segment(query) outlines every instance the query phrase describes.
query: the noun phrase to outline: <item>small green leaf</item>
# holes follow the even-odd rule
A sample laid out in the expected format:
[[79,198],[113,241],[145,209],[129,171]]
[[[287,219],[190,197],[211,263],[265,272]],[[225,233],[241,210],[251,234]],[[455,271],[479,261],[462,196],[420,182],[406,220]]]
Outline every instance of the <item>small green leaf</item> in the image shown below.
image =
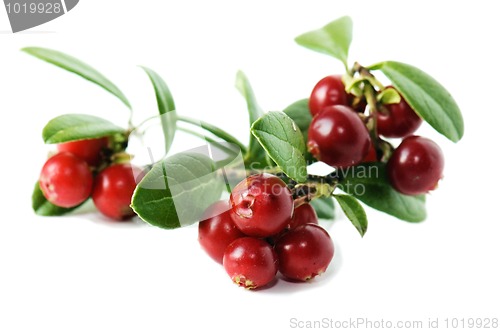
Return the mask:
[[461,139],[464,133],[464,123],[462,115],[457,104],[449,92],[439,83],[433,78],[421,70],[413,66],[404,63],[392,61],[385,61],[368,68],[382,71],[416,113],[436,130],[452,141],[457,142]]
[[163,131],[165,142],[165,154],[167,154],[172,144],[176,130],[176,115],[173,97],[165,81],[154,71],[146,67],[140,66],[146,72],[152,83],[154,88]]
[[37,215],[44,216],[61,216],[70,212],[74,210],[81,205],[75,207],[69,208],[64,208],[56,206],[49,202],[44,196],[41,190],[38,181],[34,188],[32,196],[32,207],[34,211]]
[[401,98],[399,94],[395,89],[391,88],[387,88],[383,90],[377,95],[377,101],[385,105],[388,104],[396,104],[400,103],[401,99]]
[[[246,100],[249,117],[250,126],[261,117],[264,113],[261,108],[258,104],[254,93],[251,85],[246,75],[242,71],[238,71],[236,77],[236,81],[235,85],[238,90],[245,99]],[[258,142],[256,138],[250,133],[249,146],[248,152],[246,158],[250,159],[250,160],[259,162],[265,160],[265,152]]]
[[334,195],[334,197],[337,201],[344,212],[348,218],[358,231],[363,238],[367,230],[368,224],[367,217],[365,212],[363,208],[356,198],[349,195]]
[[118,98],[131,110],[131,104],[119,88],[103,75],[87,64],[69,55],[55,50],[38,47],[26,47],[21,50],[33,56],[76,74],[87,80],[100,86]]
[[220,198],[225,183],[218,178],[213,161],[204,154],[188,152],[174,155],[154,165],[152,169],[137,186],[132,199],[132,207],[141,219],[154,226],[167,229],[172,229],[189,225],[200,220],[202,214],[208,206]]
[[307,178],[306,161],[304,155],[306,150],[304,140],[300,129],[290,117],[282,112],[269,112],[253,123],[251,130],[252,133],[257,139],[269,156],[281,169],[287,176],[300,183],[305,182]]
[[311,201],[310,203],[313,207],[319,219],[327,219],[331,220],[334,219],[335,215],[335,208],[332,197],[323,197],[325,196],[318,198]]
[[300,45],[315,51],[332,56],[342,61],[345,67],[348,67],[347,63],[348,59],[349,48],[352,40],[352,28],[353,24],[351,18],[347,16],[344,16],[332,22],[317,30],[311,31],[296,37],[295,41]]
[[109,136],[116,134],[122,134],[126,131],[124,129],[104,119],[94,116],[82,114],[66,114],[50,120],[44,128],[42,135],[45,143],[50,144],[66,142],[71,141]]
[[411,222],[418,222],[422,221],[426,218],[425,201],[425,195],[410,196],[402,194],[393,189],[389,182],[387,177],[385,164],[381,163],[367,163],[341,171],[340,175],[344,178],[337,187],[346,193],[355,197],[371,207],[389,214],[403,220]]
[[307,141],[307,137],[309,128],[312,118],[308,105],[309,99],[303,99],[298,101],[297,101],[285,108],[283,111],[286,114],[294,121],[301,131],[303,135],[305,141]]

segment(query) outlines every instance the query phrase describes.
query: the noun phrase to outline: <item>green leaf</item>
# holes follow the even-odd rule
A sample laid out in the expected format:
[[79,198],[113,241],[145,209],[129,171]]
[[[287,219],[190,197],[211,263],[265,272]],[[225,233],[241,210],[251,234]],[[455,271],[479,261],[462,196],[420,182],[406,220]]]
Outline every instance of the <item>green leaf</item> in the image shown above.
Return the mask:
[[154,88],[163,131],[165,142],[165,154],[167,154],[172,144],[176,130],[176,116],[174,100],[168,87],[164,80],[154,71],[146,67],[140,66],[148,75]]
[[425,201],[425,195],[410,196],[402,194],[393,189],[389,182],[387,177],[385,164],[381,163],[369,163],[349,168],[340,172],[343,179],[338,186],[339,189],[355,197],[371,207],[389,214],[403,220],[411,222],[418,222],[422,221],[426,218]]
[[71,141],[109,136],[116,134],[122,134],[126,131],[124,129],[104,119],[94,116],[82,114],[66,114],[50,120],[44,128],[42,135],[45,143],[50,144],[66,142]]
[[352,39],[352,28],[353,24],[351,18],[347,16],[345,16],[331,22],[318,30],[311,31],[296,37],[295,41],[300,45],[315,51],[332,56],[342,61],[347,70],[348,65],[347,65],[349,49]]
[[[236,77],[236,81],[235,85],[238,90],[245,99],[246,100],[249,117],[250,126],[261,117],[264,113],[261,108],[258,104],[254,93],[251,85],[246,75],[242,71],[238,71]],[[259,162],[265,160],[265,152],[256,139],[251,133],[250,135],[249,144],[249,148],[246,157],[253,161]]]
[[401,99],[401,98],[399,94],[395,89],[391,88],[387,88],[383,90],[377,95],[377,101],[385,105],[388,104],[396,104],[400,103]]
[[301,131],[304,137],[304,141],[307,141],[307,137],[309,128],[312,118],[309,108],[308,104],[309,100],[307,99],[302,99],[295,102],[288,106],[282,111],[286,114],[294,121]]
[[318,218],[323,219],[330,219],[328,220],[334,219],[335,215],[334,210],[335,212],[335,209],[332,197],[326,197],[322,196],[324,197],[317,198],[311,201],[310,204],[312,205],[315,210],[318,217]]
[[358,231],[363,238],[367,230],[368,224],[367,216],[363,208],[356,198],[348,195],[334,195],[334,197],[337,201],[345,214]]
[[132,199],[132,207],[142,220],[150,224],[161,228],[170,229],[186,226],[198,221],[207,207],[220,198],[225,183],[218,178],[213,161],[205,155],[198,153],[188,152],[174,155],[154,165],[152,169],[137,186]]
[[251,130],[252,134],[254,135],[272,160],[276,163],[287,176],[300,183],[307,180],[306,162],[304,155],[306,150],[304,140],[301,131],[295,123],[289,116],[282,112],[269,112],[253,123]]
[[34,211],[37,215],[44,216],[61,216],[70,212],[74,210],[81,205],[75,207],[69,208],[64,208],[56,206],[49,202],[44,196],[41,190],[38,181],[34,188],[32,196],[32,207]]
[[76,74],[87,80],[100,86],[118,98],[131,110],[131,104],[119,88],[103,75],[87,64],[69,55],[55,50],[38,47],[26,47],[21,50],[33,56]]
[[421,70],[413,66],[404,63],[392,61],[386,61],[370,67],[370,69],[376,69],[383,72],[412,108],[421,118],[430,124],[433,128],[453,142],[458,142],[462,137],[464,133],[464,121],[460,110],[457,104],[449,92],[439,83],[433,78]]

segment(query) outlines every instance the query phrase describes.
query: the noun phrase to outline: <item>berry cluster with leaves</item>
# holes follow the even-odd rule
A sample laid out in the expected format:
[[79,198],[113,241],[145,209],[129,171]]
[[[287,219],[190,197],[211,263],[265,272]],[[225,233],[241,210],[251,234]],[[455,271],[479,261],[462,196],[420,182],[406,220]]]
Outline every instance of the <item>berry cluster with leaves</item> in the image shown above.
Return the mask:
[[[429,139],[414,134],[424,121],[452,142],[458,142],[464,134],[464,123],[459,107],[446,89],[422,70],[402,62],[384,61],[368,66],[356,63],[349,67],[348,55],[352,37],[352,20],[343,16],[317,30],[296,37],[297,44],[340,60],[346,69],[344,74],[330,75],[323,78],[312,88],[309,98],[296,101],[282,111],[262,112],[247,77],[241,72],[237,72],[236,87],[246,100],[250,125],[248,146],[215,125],[179,114],[176,109],[172,95],[164,80],[153,70],[143,67],[153,85],[163,132],[166,158],[145,167],[144,176],[129,176],[126,182],[118,169],[132,169],[127,151],[128,141],[149,119],[136,126],[130,121],[127,130],[99,117],[80,114],[66,114],[51,120],[43,130],[44,143],[57,144],[58,152],[46,162],[33,196],[33,208],[39,215],[64,215],[92,196],[98,210],[115,219],[122,219],[133,211],[145,222],[164,229],[174,229],[199,222],[199,242],[211,257],[223,264],[233,281],[247,288],[264,286],[273,280],[278,270],[289,279],[306,280],[324,271],[333,257],[333,245],[326,231],[317,225],[317,219],[333,220],[335,201],[362,236],[367,232],[368,220],[362,203],[405,221],[420,222],[426,218],[425,199],[427,193],[435,189],[443,174],[444,156],[438,145]],[[131,104],[117,86],[90,66],[71,56],[49,49],[30,47],[23,51],[76,74],[100,86],[118,98],[132,111]],[[178,130],[204,139],[205,150],[195,149],[171,155],[169,151]],[[313,173],[313,167],[319,161],[331,166],[328,175]],[[261,186],[269,182],[282,189],[277,192],[269,192]],[[383,85],[376,75],[384,75],[391,85]],[[300,251],[305,242],[310,251]],[[220,198],[229,195],[229,203]]]

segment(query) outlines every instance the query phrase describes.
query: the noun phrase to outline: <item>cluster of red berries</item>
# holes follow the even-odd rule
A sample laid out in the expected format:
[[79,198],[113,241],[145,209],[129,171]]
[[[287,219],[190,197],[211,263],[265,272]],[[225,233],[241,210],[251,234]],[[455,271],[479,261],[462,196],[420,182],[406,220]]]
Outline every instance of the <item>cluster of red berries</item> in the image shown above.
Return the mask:
[[57,145],[57,153],[49,158],[42,168],[39,180],[39,186],[44,196],[50,203],[63,208],[72,208],[81,204],[91,197],[97,209],[107,217],[117,220],[126,220],[135,214],[130,207],[132,194],[141,173],[140,169],[128,163],[109,164],[105,157],[109,141],[107,137],[67,142]]
[[199,223],[199,241],[204,250],[216,261],[222,264],[233,282],[250,290],[267,285],[274,280],[279,270],[284,277],[292,280],[307,281],[324,272],[332,260],[334,253],[333,243],[327,231],[318,225],[318,217],[310,204],[302,204],[295,209],[291,191],[280,178],[274,175],[264,173],[250,176],[238,184],[232,191],[229,202],[219,201],[208,208],[204,215],[209,217]]
[[[367,104],[365,98],[357,98],[346,92],[341,76],[327,76],[319,81],[314,88],[309,99],[309,108],[313,118],[308,133],[308,150],[315,158],[332,166],[341,168],[355,165],[364,162],[380,161],[382,154],[377,148],[378,142],[374,142],[362,118]],[[422,120],[401,96],[400,102],[395,104],[378,105],[375,119],[377,140],[379,135],[389,138],[403,138],[402,142],[392,153],[387,163],[387,172],[389,180],[394,188],[403,194],[412,195],[422,194],[434,189],[441,178],[444,166],[444,158],[441,150],[437,144],[427,138],[411,135],[421,126]]]

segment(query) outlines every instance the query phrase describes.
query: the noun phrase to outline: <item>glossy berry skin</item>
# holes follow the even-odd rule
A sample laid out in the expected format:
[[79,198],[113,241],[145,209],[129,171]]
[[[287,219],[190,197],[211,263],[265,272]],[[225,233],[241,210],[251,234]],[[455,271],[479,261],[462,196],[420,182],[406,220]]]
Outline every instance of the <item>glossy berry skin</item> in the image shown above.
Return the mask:
[[232,219],[238,228],[244,233],[250,236],[261,237],[268,237],[277,234],[286,227],[292,215],[294,209],[292,194],[290,190],[280,178],[274,175],[264,173],[250,176],[233,188],[230,198],[231,209],[230,214]]
[[392,104],[384,105],[387,111],[387,115],[380,112],[377,113],[377,126],[378,134],[390,138],[401,138],[412,134],[419,128],[422,123],[422,119],[418,116],[401,96],[401,101],[397,104]]
[[97,166],[100,162],[102,149],[106,147],[108,143],[108,139],[105,137],[101,138],[74,141],[63,143],[57,145],[57,150],[60,152],[69,152],[73,154],[81,159],[85,161],[91,166]]
[[125,220],[135,215],[130,206],[132,196],[138,182],[142,179],[141,169],[129,164],[115,164],[108,167],[98,174],[95,181],[95,186],[92,194],[92,198],[96,207],[101,213],[110,218],[116,220]]
[[317,225],[313,224],[306,224],[298,227],[290,231],[281,237],[275,245],[275,249],[278,256],[279,266],[279,271],[286,277],[293,280],[306,281],[311,279],[325,271],[333,258],[334,252],[334,248],[333,243],[329,235],[324,229]]
[[288,227],[289,229],[293,229],[301,225],[310,223],[314,224],[318,224],[318,218],[316,213],[312,205],[308,204],[303,204],[296,208],[295,208],[293,216],[290,221]]
[[93,183],[93,179],[92,174],[86,162],[67,152],[63,152],[53,156],[47,160],[42,168],[39,182],[40,188],[46,199],[51,203],[59,207],[68,208],[74,207],[84,202],[91,194]]
[[334,105],[347,105],[348,101],[348,97],[345,91],[345,87],[343,83],[340,75],[332,75],[323,78],[316,84],[311,93],[309,100],[309,108],[312,115],[314,116],[319,113],[326,107]]
[[275,279],[278,269],[278,261],[276,253],[270,245],[263,240],[250,237],[242,237],[232,242],[227,248],[224,254],[223,261],[223,265],[230,278],[238,285],[248,289],[255,289],[266,285]]
[[308,150],[315,158],[324,162],[331,166],[342,167],[352,166],[361,162],[368,153],[371,143],[370,137],[368,131],[356,112],[346,106],[337,105],[325,108],[323,111],[314,117],[310,125],[308,133]]
[[224,252],[229,245],[231,243],[238,238],[245,236],[235,225],[229,214],[230,207],[228,201],[218,201],[208,207],[204,214],[205,218],[199,224],[198,239],[200,244],[210,257],[219,263],[222,264]]
[[442,152],[438,145],[432,141],[426,138],[418,136],[411,136],[404,139],[393,153],[387,164],[387,174],[390,182],[395,189],[400,192],[407,195],[416,195],[426,193],[436,188],[438,182],[442,177],[444,166],[444,157]]
[[368,153],[363,160],[364,163],[373,162],[379,161],[378,160],[377,153],[375,148],[372,143],[372,145],[370,145],[369,151]]

